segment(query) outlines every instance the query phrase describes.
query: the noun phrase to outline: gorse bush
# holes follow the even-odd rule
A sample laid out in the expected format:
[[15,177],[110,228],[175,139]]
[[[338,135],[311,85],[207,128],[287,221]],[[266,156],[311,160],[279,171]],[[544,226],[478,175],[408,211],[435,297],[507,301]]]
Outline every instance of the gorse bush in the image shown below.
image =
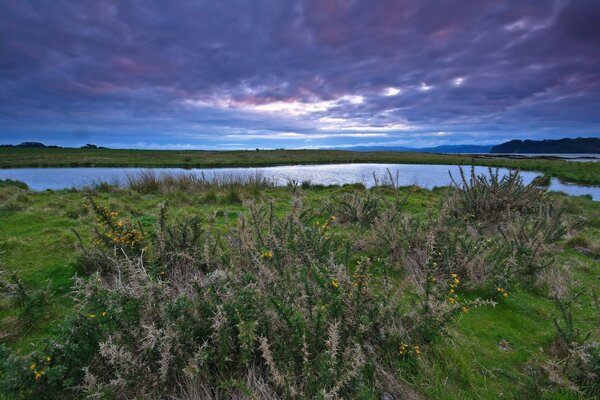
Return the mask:
[[[529,374],[534,377],[537,387],[552,385],[567,387],[572,391],[586,398],[597,398],[600,394],[600,343],[591,339],[591,332],[585,333],[577,326],[573,312],[574,306],[579,306],[581,292],[564,299],[555,297],[558,316],[553,319],[555,330],[554,340],[550,350],[556,359],[534,363],[529,366]],[[600,315],[595,321],[595,329],[600,328]]]
[[359,223],[367,226],[374,222],[381,211],[381,202],[370,192],[360,193],[362,192],[356,192],[335,196],[332,198],[326,208],[330,213],[336,215],[341,223]]
[[[271,205],[255,204],[224,240],[210,224],[206,230],[197,218],[167,223],[167,209],[162,206],[154,233],[141,233],[137,228],[91,198],[87,202],[99,221],[94,244],[96,257],[104,257],[101,269],[76,283],[76,294],[82,312],[65,323],[57,339],[48,342],[44,350],[29,356],[25,364],[10,354],[2,367],[16,369],[0,376],[12,382],[3,389],[8,396],[38,396],[75,390],[90,396],[107,395],[119,398],[165,396],[181,391],[181,395],[199,390],[232,398],[260,396],[265,390],[287,398],[329,398],[394,389],[380,386],[381,376],[389,377],[418,362],[427,345],[455,315],[481,303],[457,298],[459,275],[449,274],[436,285],[427,280],[411,289],[401,287],[381,271],[387,267],[366,257],[350,259],[343,241],[335,238],[337,216],[323,217],[303,207],[297,198],[288,216],[276,216]],[[418,308],[401,300],[409,295]],[[400,380],[391,386],[405,388]]]
[[468,178],[462,167],[460,167],[460,180],[457,182],[450,172],[450,176],[454,186],[458,188],[458,206],[456,210],[468,218],[472,218],[479,221],[492,222],[499,220],[504,212],[509,211],[525,212],[540,201],[544,191],[534,184],[525,185],[518,171],[511,171],[501,177],[499,169],[494,170],[489,168],[488,174],[477,175],[473,165]]

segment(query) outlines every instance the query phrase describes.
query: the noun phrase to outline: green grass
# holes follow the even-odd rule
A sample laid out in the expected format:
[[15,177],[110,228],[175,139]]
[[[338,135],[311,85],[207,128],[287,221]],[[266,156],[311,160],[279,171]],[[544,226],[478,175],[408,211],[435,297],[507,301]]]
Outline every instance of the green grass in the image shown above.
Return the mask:
[[[578,395],[555,388],[542,393],[531,393],[526,368],[531,359],[549,359],[547,352],[554,334],[552,318],[558,314],[552,300],[530,289],[516,288],[507,299],[500,301],[496,307],[486,307],[472,310],[452,323],[447,335],[437,338],[429,348],[425,349],[426,357],[422,360],[423,366],[411,384],[428,399],[514,399],[518,398],[577,399]],[[0,262],[10,271],[17,271],[27,286],[35,290],[48,290],[49,296],[45,307],[37,322],[26,329],[9,333],[16,311],[0,303],[0,325],[6,336],[0,340],[23,353],[36,349],[42,339],[51,336],[54,328],[75,306],[69,296],[73,276],[77,241],[72,229],[77,230],[86,244],[90,241],[95,219],[83,206],[84,196],[82,192],[69,190],[32,193],[20,188],[8,185],[0,189]],[[201,215],[206,219],[215,218],[218,228],[234,222],[240,214],[248,210],[246,206],[228,201],[226,192],[218,192],[214,203],[206,204],[201,193],[138,194],[129,190],[114,189],[114,191],[99,194],[98,201],[147,227],[155,223],[159,204],[165,201],[170,205],[171,217],[175,219],[188,215]],[[596,312],[591,303],[591,292],[600,293],[600,263],[581,247],[597,245],[600,204],[585,198],[569,198],[557,194],[587,218],[577,235],[582,238],[572,247],[566,241],[560,255],[561,263],[570,264],[575,288],[585,292],[581,307],[576,310],[577,323],[585,331],[592,331]],[[447,189],[432,190],[419,190],[411,195],[404,208],[411,213],[425,216],[437,212]],[[274,205],[277,214],[282,215],[289,209],[292,196],[291,187],[267,188],[256,194],[242,192],[243,200],[258,198]],[[312,187],[305,191],[305,203],[318,206],[334,195],[357,190],[351,187]],[[20,197],[21,209],[2,209],[1,205],[9,203]],[[173,152],[164,162],[173,162],[187,152]],[[502,341],[508,342],[509,350],[504,352],[498,345]],[[360,237],[360,227],[353,231],[341,233]],[[107,162],[118,162],[119,157],[106,157]],[[89,162],[102,164],[101,157]],[[389,189],[375,189],[385,195]],[[594,338],[599,339],[600,332],[593,332]],[[403,194],[411,188],[402,188]],[[121,154],[110,150],[109,154]],[[255,157],[248,160],[261,160]]]
[[387,163],[477,165],[497,167],[504,167],[541,172],[549,176],[558,178],[566,182],[600,185],[600,163],[582,163],[543,158],[527,159],[513,159],[492,155],[479,156],[465,155],[452,155],[425,153],[383,152],[361,152],[330,150],[278,150],[244,151],[186,151],[140,150],[86,149],[54,149],[0,148],[0,168],[43,167],[177,167],[186,168],[209,167],[241,167],[304,164],[349,163]]

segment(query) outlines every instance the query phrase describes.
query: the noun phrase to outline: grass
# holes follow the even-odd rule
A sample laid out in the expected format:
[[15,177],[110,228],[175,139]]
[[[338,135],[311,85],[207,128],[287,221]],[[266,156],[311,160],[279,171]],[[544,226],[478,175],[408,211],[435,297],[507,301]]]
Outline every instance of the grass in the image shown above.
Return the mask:
[[278,150],[244,151],[181,151],[147,150],[79,149],[48,149],[0,148],[0,168],[45,167],[174,167],[189,168],[212,167],[250,167],[303,164],[354,163],[387,163],[476,165],[502,167],[541,172],[550,177],[555,177],[567,182],[595,185],[600,185],[600,163],[582,163],[546,158],[524,159],[514,159],[492,155],[448,155],[444,154],[397,152],[361,152],[330,150]]
[[[404,377],[409,387],[425,399],[514,399],[518,398],[579,399],[585,396],[560,385],[538,384],[530,371],[537,366],[555,362],[550,350],[555,334],[552,318],[558,315],[554,302],[544,291],[516,282],[508,298],[499,300],[496,306],[473,309],[450,322],[445,333],[437,336],[424,349],[424,356],[418,361],[416,370]],[[5,184],[0,190],[0,262],[8,271],[17,272],[29,290],[47,293],[47,298],[34,323],[18,327],[19,311],[5,300],[0,304],[0,341],[23,355],[42,350],[45,339],[54,336],[63,320],[75,312],[76,306],[71,297],[78,253],[76,230],[87,247],[93,242],[96,216],[84,206],[85,192],[73,190],[30,192],[18,185]],[[175,182],[168,190],[150,179],[148,186],[140,186],[140,181],[133,182],[134,189],[120,189],[104,184],[95,200],[149,230],[157,224],[157,211],[162,203],[169,203],[169,221],[180,221],[187,217],[200,216],[224,234],[251,212],[251,201],[272,204],[275,216],[283,217],[290,211],[293,198],[301,192],[305,208],[320,209],[334,199],[365,192],[364,188],[353,186],[316,187],[307,185],[303,188],[262,186],[250,188],[232,183],[194,188],[187,183],[179,188]],[[598,259],[600,220],[600,204],[587,199],[551,194],[566,203],[572,226],[565,239],[557,245],[558,264],[569,268],[568,289],[573,292],[583,292],[579,306],[574,311],[577,326],[586,332],[592,332],[593,340],[600,340],[597,324],[598,312],[593,305],[592,292],[600,293],[600,263]],[[424,220],[440,215],[441,206],[448,196],[448,189],[440,188],[431,191],[407,187],[398,189],[381,187],[370,190],[374,197],[390,200],[410,194],[402,208],[408,214]],[[346,224],[332,227],[339,238],[352,240],[354,254],[351,269],[354,274],[358,258],[373,253],[367,242],[372,229],[366,224]],[[469,298],[489,296],[481,288],[464,293]],[[392,276],[401,281],[405,274],[397,272]],[[363,398],[376,398],[372,393]]]

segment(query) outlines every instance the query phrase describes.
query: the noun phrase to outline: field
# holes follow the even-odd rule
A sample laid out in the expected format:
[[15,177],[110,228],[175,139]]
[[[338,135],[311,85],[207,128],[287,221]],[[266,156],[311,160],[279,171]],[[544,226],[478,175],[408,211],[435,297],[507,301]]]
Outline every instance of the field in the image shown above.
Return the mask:
[[[1,398],[210,398],[345,398],[378,399],[387,394],[396,399],[582,399],[600,396],[600,204],[587,199],[544,193],[542,188],[524,186],[516,175],[501,180],[493,175],[473,181],[467,172],[463,188],[424,189],[395,186],[392,176],[381,186],[370,189],[357,185],[323,187],[305,183],[276,188],[258,178],[242,182],[200,182],[189,176],[158,178],[150,173],[138,176],[126,189],[104,184],[80,190],[32,192],[16,182],[0,182],[0,394]],[[349,161],[470,163],[471,157],[381,153],[263,151],[238,153],[42,150],[37,166],[79,165],[144,166],[207,166],[242,165]],[[474,160],[478,163],[517,164],[569,180],[596,183],[600,176],[573,163],[539,160]],[[1,149],[2,164],[26,166],[38,150]]]
[[0,148],[0,168],[43,167],[175,167],[188,168],[211,167],[243,167],[302,164],[347,163],[390,163],[478,165],[509,168],[542,172],[548,176],[555,177],[567,182],[595,185],[600,185],[600,163],[581,163],[542,158],[530,159],[512,159],[491,155],[480,156],[390,152],[362,152],[327,150],[288,150],[244,151],[185,151],[139,150],[85,149],[56,149]]

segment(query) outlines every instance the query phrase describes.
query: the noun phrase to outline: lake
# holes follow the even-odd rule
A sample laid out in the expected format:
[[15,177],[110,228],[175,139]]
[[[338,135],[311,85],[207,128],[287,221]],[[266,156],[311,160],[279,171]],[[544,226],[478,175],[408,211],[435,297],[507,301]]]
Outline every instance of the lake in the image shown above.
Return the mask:
[[[302,165],[249,168],[201,168],[197,169],[163,168],[151,169],[157,173],[180,174],[203,174],[208,179],[221,176],[234,176],[239,177],[259,175],[272,181],[277,185],[285,185],[292,180],[301,183],[307,180],[313,184],[336,185],[351,183],[362,183],[368,187],[375,185],[375,176],[380,180],[386,179],[388,169],[396,179],[398,175],[398,183],[402,186],[415,185],[428,189],[451,185],[449,172],[459,179],[459,167],[454,165],[392,164],[326,164],[324,165]],[[10,179],[22,181],[28,184],[31,189],[37,191],[50,189],[55,190],[88,186],[101,182],[107,182],[122,185],[126,183],[126,176],[149,170],[145,168],[18,168],[16,169],[0,169],[0,179]],[[556,179],[552,179],[550,189],[576,196],[589,194],[595,201],[600,201],[600,187],[578,185],[561,183]],[[526,171],[521,173],[525,182],[529,184],[539,173]],[[476,173],[487,173],[487,167],[475,167]],[[509,173],[507,169],[500,169],[501,174]]]

